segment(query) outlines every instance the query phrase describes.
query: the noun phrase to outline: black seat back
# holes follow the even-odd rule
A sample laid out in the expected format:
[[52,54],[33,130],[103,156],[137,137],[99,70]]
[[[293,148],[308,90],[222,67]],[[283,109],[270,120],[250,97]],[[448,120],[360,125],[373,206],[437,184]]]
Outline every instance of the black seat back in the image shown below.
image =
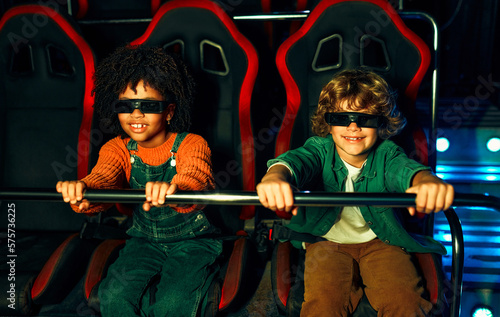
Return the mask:
[[405,130],[407,135],[400,137],[405,142],[399,142],[418,160],[427,164],[427,141],[421,129],[415,124],[415,101],[420,84],[428,68],[431,59],[429,50],[425,43],[407,27],[389,3],[383,0],[369,1],[356,1],[324,0],[317,5],[299,30],[282,43],[277,53],[276,62],[287,91],[287,102],[285,119],[277,136],[275,155],[281,154],[289,149],[301,146],[312,133],[309,118],[317,106],[319,95],[322,88],[337,72],[362,66],[370,68],[385,78],[398,94],[398,106],[410,123]]
[[[0,112],[5,121],[0,130],[0,146],[2,154],[0,158],[0,187],[28,187],[55,188],[56,181],[81,178],[87,174],[91,137],[91,128],[93,99],[91,95],[94,58],[90,48],[78,32],[78,28],[62,13],[48,7],[36,5],[25,5],[12,8],[5,13],[0,22],[0,46],[3,53],[0,57]],[[16,226],[20,230],[75,230],[80,228],[83,217],[72,212],[67,205],[62,204],[18,202],[16,206],[18,210]]]

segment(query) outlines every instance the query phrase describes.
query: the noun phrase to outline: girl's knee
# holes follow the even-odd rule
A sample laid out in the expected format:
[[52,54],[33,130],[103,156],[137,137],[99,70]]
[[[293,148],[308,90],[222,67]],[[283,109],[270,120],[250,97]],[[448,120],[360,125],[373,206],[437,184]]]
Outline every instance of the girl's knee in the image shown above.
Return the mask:
[[139,300],[141,294],[137,294],[137,290],[133,288],[129,287],[119,279],[113,278],[108,275],[100,284],[98,290],[99,303],[101,311],[105,313],[107,311],[113,314],[117,311],[121,311],[124,307],[136,307]]
[[154,312],[150,315],[157,316],[194,316],[198,310],[199,305],[199,301],[195,298],[186,297],[186,294],[182,293],[173,294],[173,295],[162,297],[156,297],[155,302],[148,308]]
[[110,307],[123,305],[122,301],[125,301],[125,297],[123,295],[123,290],[119,288],[110,287],[110,284],[108,280],[103,280],[99,286],[98,293],[100,307],[102,312],[113,309]]

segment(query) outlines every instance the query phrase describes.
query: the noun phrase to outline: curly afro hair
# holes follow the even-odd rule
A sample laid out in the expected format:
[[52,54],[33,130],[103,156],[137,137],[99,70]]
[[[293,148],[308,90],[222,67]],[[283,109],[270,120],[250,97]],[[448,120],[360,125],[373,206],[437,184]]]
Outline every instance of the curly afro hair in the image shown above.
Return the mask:
[[343,101],[347,101],[348,108],[353,111],[360,111],[375,115],[379,115],[385,117],[385,124],[378,129],[378,136],[383,139],[386,139],[396,135],[403,129],[406,124],[406,120],[396,107],[394,94],[387,83],[382,77],[371,71],[364,69],[356,69],[352,70],[345,70],[335,74],[331,81],[324,86],[320,94],[317,111],[313,115],[311,119],[313,133],[325,137],[330,132],[330,127],[324,118],[325,112],[344,112],[340,106]]
[[119,94],[124,92],[129,85],[135,90],[141,79],[148,86],[160,92],[164,99],[176,105],[175,112],[169,126],[170,132],[181,132],[188,131],[191,125],[191,107],[194,99],[195,89],[195,83],[186,66],[179,57],[167,53],[160,47],[132,46],[128,45],[117,49],[100,63],[94,75],[94,85],[93,93],[95,97],[94,108],[101,120],[101,127],[107,131],[116,135],[127,136],[121,127],[118,117],[112,110],[112,104],[118,100]]

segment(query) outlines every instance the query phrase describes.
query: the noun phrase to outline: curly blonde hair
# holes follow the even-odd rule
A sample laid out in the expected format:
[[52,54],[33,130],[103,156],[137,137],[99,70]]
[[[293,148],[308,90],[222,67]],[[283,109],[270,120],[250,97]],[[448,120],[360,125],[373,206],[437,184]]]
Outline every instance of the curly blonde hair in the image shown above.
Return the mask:
[[362,69],[357,69],[353,70],[345,70],[335,74],[328,84],[324,86],[320,94],[317,111],[312,115],[312,130],[316,135],[324,137],[329,133],[330,127],[324,118],[325,113],[330,112],[344,112],[340,105],[343,101],[347,101],[348,109],[354,111],[375,115],[379,115],[385,117],[385,122],[378,130],[378,136],[383,139],[387,139],[399,133],[406,124],[406,120],[396,107],[394,94],[385,80],[374,72]]

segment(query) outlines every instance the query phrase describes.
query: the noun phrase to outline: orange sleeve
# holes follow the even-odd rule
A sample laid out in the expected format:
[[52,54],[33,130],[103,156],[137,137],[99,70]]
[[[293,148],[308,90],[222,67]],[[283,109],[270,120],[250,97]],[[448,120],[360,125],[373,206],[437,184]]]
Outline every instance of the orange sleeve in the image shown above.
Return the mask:
[[[127,187],[127,176],[130,172],[130,164],[126,148],[123,144],[123,141],[119,136],[109,141],[103,145],[99,153],[99,157],[97,162],[91,173],[81,180],[86,184],[87,188],[92,189],[117,189]],[[97,213],[108,209],[114,204],[91,204],[90,208],[84,211],[86,213]],[[78,213],[78,206],[71,205],[72,209]]]
[[[177,184],[179,190],[186,191],[198,191],[211,190],[215,189],[215,184],[213,176],[211,158],[211,151],[206,141],[201,136],[194,134],[188,134],[179,147],[176,157],[176,167],[177,173],[173,178],[171,182]],[[205,206],[201,205],[191,205],[183,208],[179,207],[174,208],[177,212],[186,213],[196,210],[200,210]]]

